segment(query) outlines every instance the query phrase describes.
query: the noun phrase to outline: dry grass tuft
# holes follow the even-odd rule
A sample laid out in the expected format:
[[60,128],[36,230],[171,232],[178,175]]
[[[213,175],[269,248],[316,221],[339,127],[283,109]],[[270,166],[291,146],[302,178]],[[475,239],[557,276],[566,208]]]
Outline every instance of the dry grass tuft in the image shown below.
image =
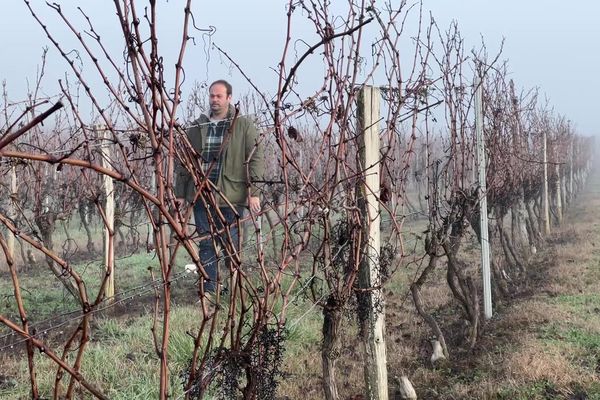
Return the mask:
[[553,383],[554,385],[566,387],[572,382],[589,383],[595,378],[588,372],[576,366],[572,361],[573,355],[577,353],[578,349],[574,348],[567,344],[560,346],[548,346],[540,343],[534,336],[530,335],[524,338],[522,346],[519,350],[507,356],[504,362],[504,368],[506,372],[506,376],[520,383],[528,383],[540,381],[548,381]]
[[547,300],[539,299],[533,299],[514,304],[506,310],[501,319],[497,324],[495,329],[517,332],[519,330],[527,330],[542,324],[546,324],[551,321],[568,319],[569,315],[567,311],[556,305],[547,303]]

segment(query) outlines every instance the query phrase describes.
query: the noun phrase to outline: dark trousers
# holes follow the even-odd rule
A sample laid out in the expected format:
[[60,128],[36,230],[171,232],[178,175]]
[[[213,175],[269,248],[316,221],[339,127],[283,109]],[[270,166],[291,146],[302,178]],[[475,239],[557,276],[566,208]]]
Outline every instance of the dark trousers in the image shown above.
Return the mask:
[[[196,229],[198,233],[201,237],[208,235],[209,236],[200,240],[199,249],[199,258],[209,278],[204,283],[204,291],[214,293],[217,287],[218,273],[218,262],[224,259],[227,263],[232,255],[231,248],[237,253],[240,249],[238,228],[236,212],[240,218],[243,213],[243,207],[236,207],[235,211],[230,207],[226,206],[219,209],[225,220],[224,224],[214,208],[207,209],[201,200],[194,204],[194,213]],[[215,245],[220,247],[219,255],[215,250]],[[211,234],[211,221],[214,225]]]

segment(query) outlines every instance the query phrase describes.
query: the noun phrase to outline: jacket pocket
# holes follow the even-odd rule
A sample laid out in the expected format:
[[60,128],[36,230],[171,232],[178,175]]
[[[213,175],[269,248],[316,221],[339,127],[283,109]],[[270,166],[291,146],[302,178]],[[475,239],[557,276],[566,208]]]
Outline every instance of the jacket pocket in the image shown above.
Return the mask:
[[238,179],[230,177],[225,174],[223,174],[221,182],[222,186],[222,191],[225,196],[231,203],[241,205],[245,205],[247,201],[247,191],[246,186],[245,179]]
[[235,171],[235,173],[229,170],[224,170],[223,173],[224,178],[232,182],[241,183],[245,183],[246,181],[245,172],[247,171],[242,171],[242,174],[239,173],[239,171]]

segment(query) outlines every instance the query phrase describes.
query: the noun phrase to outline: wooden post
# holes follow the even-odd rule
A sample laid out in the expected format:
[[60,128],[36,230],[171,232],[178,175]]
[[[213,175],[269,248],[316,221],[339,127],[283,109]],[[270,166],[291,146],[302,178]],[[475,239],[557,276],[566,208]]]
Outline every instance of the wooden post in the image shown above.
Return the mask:
[[[107,175],[103,175],[103,185],[105,197],[104,211],[106,219],[104,230],[104,263],[106,272],[108,275],[108,281],[105,290],[105,297],[110,300],[114,300],[115,289],[114,270],[114,188],[113,179]],[[110,163],[111,157],[110,145],[111,141],[110,132],[105,126],[99,125],[96,128],[97,135],[101,142],[101,166],[110,170],[111,167]]]
[[[16,167],[13,163],[10,168],[10,182],[9,203],[7,213],[8,218],[14,221],[17,217],[17,206],[16,202],[17,198],[16,179]],[[15,236],[11,231],[7,229],[6,231],[7,241],[7,246],[8,254],[13,260],[16,264],[16,260],[14,259],[15,251],[15,244],[16,240]],[[9,267],[8,263],[4,264],[3,262],[0,262],[0,271],[9,271]]]
[[562,188],[559,163],[558,162],[555,164],[556,182],[555,186],[556,196],[557,218],[559,226],[562,222],[563,215],[562,194]]
[[480,219],[481,241],[481,256],[483,285],[484,307],[484,317],[489,320],[492,316],[491,276],[490,261],[490,252],[488,222],[487,201],[486,172],[486,166],[485,147],[483,131],[483,115],[482,92],[482,84],[481,80],[478,76],[475,81],[475,118],[476,130],[477,148],[479,192],[479,207]]
[[[511,232],[514,245],[525,253],[531,253],[535,251],[534,240],[530,239],[526,223],[527,215],[524,184],[521,183],[518,188],[518,192],[516,200],[511,207]],[[515,160],[522,153],[527,151],[529,147],[527,138],[523,137],[525,133],[522,128],[521,119],[521,113],[519,100],[515,93],[514,83],[512,79],[509,82],[509,91],[514,119],[512,126],[512,147],[514,152]]]
[[363,131],[361,147],[361,159],[364,172],[364,181],[360,192],[366,238],[359,278],[360,286],[364,290],[363,294],[365,302],[365,315],[361,316],[365,354],[365,375],[367,395],[368,400],[388,400],[386,349],[385,340],[385,309],[379,264],[380,240],[380,214],[378,201],[380,182],[379,176],[380,162],[380,151],[378,122],[380,118],[380,92],[378,88],[366,86],[360,90],[358,98],[358,111],[359,125]]
[[[10,173],[11,180],[10,187],[10,193],[11,200],[9,209],[10,209],[9,217],[14,220],[17,215],[17,197],[18,195],[17,190],[17,186],[16,167],[14,164],[11,166]],[[15,251],[16,236],[9,230],[7,240],[7,245],[10,256],[14,261]]]
[[546,235],[550,235],[550,222],[549,199],[549,193],[548,170],[547,143],[547,137],[546,128],[543,131],[543,162],[544,174],[543,207],[543,211],[542,218],[544,227],[544,231]]
[[574,165],[574,142],[575,138],[573,134],[571,137],[570,145],[569,158],[569,179],[568,202],[570,203],[573,201],[574,197],[574,187],[573,183],[574,177],[574,173],[573,169]]

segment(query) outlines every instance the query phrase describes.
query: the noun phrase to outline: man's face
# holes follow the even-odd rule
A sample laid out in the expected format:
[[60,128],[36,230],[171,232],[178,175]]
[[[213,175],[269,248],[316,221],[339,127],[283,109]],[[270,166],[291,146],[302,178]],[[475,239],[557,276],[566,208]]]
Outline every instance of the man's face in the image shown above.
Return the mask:
[[227,91],[225,86],[221,84],[215,84],[210,88],[209,93],[209,101],[212,114],[219,116],[224,116],[227,112],[231,99],[231,95],[227,95]]

